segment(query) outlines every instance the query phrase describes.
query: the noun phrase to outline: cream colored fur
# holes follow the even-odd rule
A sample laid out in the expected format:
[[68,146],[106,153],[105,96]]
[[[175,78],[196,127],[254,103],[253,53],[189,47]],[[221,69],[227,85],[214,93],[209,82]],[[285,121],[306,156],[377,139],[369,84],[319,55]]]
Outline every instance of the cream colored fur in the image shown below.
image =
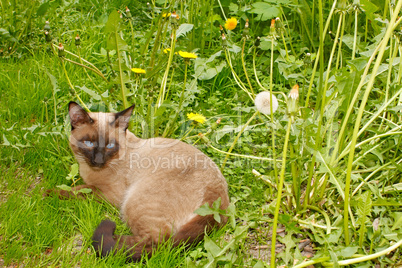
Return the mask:
[[[80,174],[87,187],[94,189],[111,203],[120,209],[123,218],[127,223],[133,234],[134,242],[145,241],[146,244],[158,242],[161,236],[169,236],[173,235],[197,215],[193,212],[205,203],[211,204],[220,197],[222,202],[221,208],[225,209],[229,203],[226,181],[216,165],[204,154],[194,147],[180,141],[162,138],[140,139],[128,130],[112,125],[116,114],[108,113],[88,113],[89,117],[94,121],[90,124],[81,124],[72,130],[70,145],[77,159],[80,169]],[[120,146],[117,154],[106,163],[104,167],[91,167],[79,148],[82,144],[79,140],[85,135],[96,135],[96,131],[102,137],[107,136],[116,140]]]

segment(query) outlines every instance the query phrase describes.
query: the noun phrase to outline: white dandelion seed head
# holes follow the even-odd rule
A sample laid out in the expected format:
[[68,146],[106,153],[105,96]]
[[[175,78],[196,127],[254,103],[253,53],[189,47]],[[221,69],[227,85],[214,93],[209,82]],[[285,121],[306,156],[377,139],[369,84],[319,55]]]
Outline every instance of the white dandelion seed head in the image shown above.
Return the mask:
[[[271,104],[270,92],[264,91],[258,94],[255,99],[255,105],[258,111],[266,115],[271,114]],[[274,96],[276,95],[272,95],[272,109],[274,113],[277,110],[278,106],[278,102],[276,97]]]

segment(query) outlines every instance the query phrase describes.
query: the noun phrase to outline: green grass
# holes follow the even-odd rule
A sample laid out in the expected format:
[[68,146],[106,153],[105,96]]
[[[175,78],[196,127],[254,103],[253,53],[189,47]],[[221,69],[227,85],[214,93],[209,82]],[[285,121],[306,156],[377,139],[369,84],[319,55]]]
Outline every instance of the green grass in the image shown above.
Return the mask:
[[[388,24],[401,1],[390,6],[389,1],[360,1],[355,39],[355,3],[314,0],[300,1],[211,1],[156,1],[132,3],[128,1],[56,1],[47,2],[31,1],[1,1],[0,10],[0,266],[55,267],[266,267],[270,265],[271,238],[277,214],[279,225],[275,265],[299,265],[304,259],[320,267],[379,252],[402,240],[401,209],[401,92],[402,67],[400,45],[400,26]],[[235,221],[205,238],[200,244],[187,249],[164,244],[151,257],[134,264],[126,263],[123,254],[97,259],[91,246],[92,233],[101,220],[108,218],[117,222],[117,234],[129,233],[116,208],[93,200],[60,200],[56,197],[43,197],[45,190],[72,183],[66,179],[75,160],[68,145],[69,125],[67,118],[67,103],[80,100],[93,111],[122,111],[125,102],[137,105],[130,129],[139,137],[166,136],[180,139],[190,131],[184,141],[202,149],[221,167],[225,157],[219,150],[227,152],[244,125],[255,112],[250,83],[255,93],[272,90],[279,101],[279,107],[272,117],[258,113],[237,141],[223,171],[229,185],[230,197],[237,210],[229,213]],[[46,20],[50,21],[53,45],[63,44],[65,50],[81,57],[96,66],[106,79],[67,60],[80,63],[80,59],[68,53],[64,58],[57,57],[57,49],[45,40],[43,29]],[[388,254],[355,264],[350,267],[367,267],[378,264],[382,267],[400,267],[401,247]],[[294,114],[288,140],[284,140],[289,119],[285,97],[296,83],[300,86],[299,113]],[[222,42],[219,24],[224,25],[223,11],[228,18],[236,17],[239,23],[233,31],[224,31],[227,42]],[[288,141],[287,160],[284,166],[282,199],[277,200],[284,149]],[[191,112],[203,114],[207,119],[206,124],[193,124],[185,115]],[[314,245],[314,254],[307,259],[304,247],[298,245],[307,237]],[[180,51],[195,52],[199,57],[187,63],[174,52]],[[172,24],[160,14],[175,11],[181,18]],[[270,18],[279,17],[284,28],[270,29]],[[242,59],[243,35],[246,17],[250,25]],[[129,70],[134,67],[146,70],[146,75],[137,76]],[[155,105],[161,91],[166,94],[161,107]],[[163,49],[176,45],[170,59]],[[184,34],[172,40],[173,27]],[[81,39],[80,49],[75,46],[74,38],[78,33]],[[274,162],[260,159],[273,157],[274,150],[277,158],[275,171]],[[382,49],[379,42],[388,37],[389,41]],[[397,29],[386,37],[385,32],[393,26]],[[126,6],[130,7],[131,21],[127,19]],[[254,47],[257,36],[261,37],[258,48]],[[378,74],[372,74],[377,59]],[[353,141],[358,145],[352,151],[349,145]],[[125,15],[121,21],[115,9]],[[348,191],[351,196],[345,201],[343,197]],[[342,37],[341,45],[333,38]],[[254,69],[253,62],[254,48],[256,52]],[[162,82],[166,72],[166,87]],[[274,212],[279,201],[279,213]],[[126,88],[124,100],[121,89]],[[180,102],[183,87],[184,99]]]

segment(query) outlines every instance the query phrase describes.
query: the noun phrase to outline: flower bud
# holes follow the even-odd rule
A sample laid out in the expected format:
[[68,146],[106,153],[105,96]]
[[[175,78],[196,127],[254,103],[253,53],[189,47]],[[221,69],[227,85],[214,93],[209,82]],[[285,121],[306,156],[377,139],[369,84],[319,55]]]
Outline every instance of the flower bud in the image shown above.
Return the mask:
[[81,41],[79,36],[77,33],[77,36],[75,38],[75,44],[77,47],[80,46]]
[[214,130],[216,130],[221,121],[221,118],[220,118],[215,121],[217,122],[215,122],[211,125],[211,129]]
[[129,18],[129,20],[132,16],[130,11],[128,7],[126,5],[126,12],[125,10],[127,18]]
[[47,43],[48,41],[48,43],[52,41],[52,39],[50,33],[47,31],[45,31],[45,39]]
[[249,21],[247,18],[246,21],[245,27],[243,33],[243,37],[247,39],[249,38]]
[[46,31],[50,31],[51,28],[50,27],[49,21],[46,21],[44,26],[44,30]]
[[259,47],[261,42],[260,37],[257,37],[254,43],[255,48],[256,47]]
[[58,51],[58,56],[60,57],[64,57],[65,55],[64,47],[61,42],[60,44],[59,42]]
[[283,29],[283,25],[279,17],[278,16],[275,20],[275,27],[276,31],[280,34]]
[[299,107],[298,103],[299,97],[299,87],[296,83],[296,85],[294,85],[288,96],[287,105],[287,109],[289,114],[292,115],[296,115],[299,111]]
[[222,33],[222,47],[225,48],[227,47],[227,42],[226,37],[224,33]]
[[275,19],[272,19],[271,22],[270,31],[270,35],[273,35],[271,36],[275,35],[276,31],[275,33]]
[[206,143],[204,144],[209,144],[210,142],[210,141],[204,134],[200,133],[198,135],[202,142]]

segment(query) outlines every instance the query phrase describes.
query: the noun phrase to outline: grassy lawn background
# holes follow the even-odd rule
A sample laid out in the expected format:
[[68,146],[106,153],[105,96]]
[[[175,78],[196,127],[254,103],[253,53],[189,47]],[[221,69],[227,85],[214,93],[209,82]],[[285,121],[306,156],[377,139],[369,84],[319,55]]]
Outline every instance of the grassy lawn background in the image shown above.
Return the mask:
[[[251,267],[268,267],[270,263],[272,232],[278,221],[275,265],[303,267],[302,261],[335,266],[340,262],[380,252],[379,256],[360,262],[351,267],[400,267],[401,263],[401,247],[392,248],[386,255],[383,251],[402,241],[401,182],[401,96],[400,25],[389,23],[400,7],[400,2],[380,1],[337,1],[264,1],[150,1],[55,1],[1,1],[0,35],[0,267]],[[234,222],[206,237],[203,242],[189,249],[174,248],[168,243],[160,247],[151,258],[135,264],[127,264],[122,254],[102,259],[96,257],[91,246],[92,233],[101,220],[108,218],[117,222],[117,234],[130,233],[119,217],[119,211],[108,204],[96,202],[90,196],[84,200],[60,200],[56,197],[44,197],[44,190],[80,182],[78,174],[74,173],[75,160],[68,145],[69,125],[67,118],[67,103],[81,100],[93,111],[120,111],[127,104],[137,104],[130,128],[139,137],[166,136],[184,140],[208,154],[223,170],[236,211],[230,212]],[[256,112],[253,99],[258,92],[271,90],[279,101],[279,109],[271,116]],[[289,112],[287,101],[290,90],[296,83],[299,87],[296,112]],[[225,16],[237,18],[238,24],[234,30],[220,29],[225,23]],[[206,124],[195,124],[186,117],[191,112],[206,116]],[[187,61],[173,52],[194,52],[198,58]],[[97,67],[105,79],[92,70],[82,68],[79,64],[90,66],[83,58]],[[46,41],[44,29],[46,19],[50,22],[50,41]],[[67,53],[64,58],[57,55],[60,42]],[[162,16],[174,11],[180,16],[177,20]],[[135,74],[130,68],[146,69],[146,75]],[[157,102],[163,90],[163,106],[158,110]],[[224,165],[226,154],[221,151],[234,153]],[[82,39],[79,48],[75,44],[76,34]],[[387,30],[393,27],[395,31],[387,37]],[[163,52],[174,44],[176,50]],[[171,39],[175,26],[177,38]],[[116,9],[124,17],[119,21]],[[383,48],[379,42],[388,39]],[[325,25],[329,29],[323,39]],[[345,206],[350,210],[345,218]],[[278,189],[282,196],[278,202]]]

